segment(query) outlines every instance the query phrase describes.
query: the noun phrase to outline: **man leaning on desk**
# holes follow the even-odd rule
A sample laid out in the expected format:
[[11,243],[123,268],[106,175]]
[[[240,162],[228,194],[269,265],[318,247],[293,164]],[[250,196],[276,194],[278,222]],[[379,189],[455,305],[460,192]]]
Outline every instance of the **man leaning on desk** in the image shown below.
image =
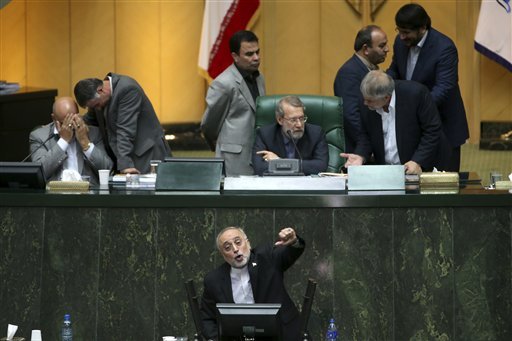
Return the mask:
[[260,128],[257,132],[252,155],[252,164],[255,174],[260,175],[268,171],[268,161],[279,158],[300,159],[302,172],[306,175],[315,174],[326,171],[328,164],[328,148],[324,133],[319,126],[307,123],[307,116],[305,116],[305,107],[301,100],[296,96],[286,96],[279,101],[275,111],[276,123],[271,124]]
[[88,126],[79,115],[76,102],[71,97],[60,97],[53,103],[53,111],[51,115],[53,122],[32,131],[29,138],[31,154],[31,160],[35,162],[41,162],[47,180],[60,180],[64,170],[74,170],[83,176],[90,176],[91,184],[98,184],[98,169],[111,169],[113,163],[107,154],[98,128]]
[[363,79],[360,87],[364,100],[364,106],[361,104],[361,131],[354,154],[341,153],[347,160],[345,167],[364,164],[373,155],[376,164],[404,165],[406,174],[421,174],[422,170],[431,170],[433,165],[441,135],[441,122],[437,108],[427,88],[419,83],[411,81],[395,81],[388,75],[381,71],[371,71]]

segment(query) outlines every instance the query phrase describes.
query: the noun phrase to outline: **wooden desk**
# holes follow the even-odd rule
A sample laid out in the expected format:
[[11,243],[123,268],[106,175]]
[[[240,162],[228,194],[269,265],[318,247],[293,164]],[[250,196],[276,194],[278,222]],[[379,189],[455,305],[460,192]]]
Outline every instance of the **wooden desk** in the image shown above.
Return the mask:
[[54,100],[58,93],[57,89],[47,89],[28,87],[22,87],[18,92],[6,95],[0,95],[0,147],[0,161],[20,161],[29,154],[29,134],[37,126],[49,123],[51,120],[52,107]]

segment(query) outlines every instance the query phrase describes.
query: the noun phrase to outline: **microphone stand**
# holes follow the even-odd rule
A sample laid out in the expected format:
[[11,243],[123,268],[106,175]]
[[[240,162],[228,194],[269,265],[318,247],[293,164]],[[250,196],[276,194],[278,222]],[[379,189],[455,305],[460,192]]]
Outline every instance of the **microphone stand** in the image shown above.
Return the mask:
[[295,150],[299,158],[299,169],[300,173],[303,173],[302,164],[303,160],[300,152],[293,137],[291,130],[287,130],[286,132],[288,136],[291,140],[293,144]]
[[45,141],[40,144],[37,148],[24,158],[21,162],[25,162],[27,160],[37,151],[43,146],[45,146],[45,144],[51,139],[53,138],[58,134],[52,133]]

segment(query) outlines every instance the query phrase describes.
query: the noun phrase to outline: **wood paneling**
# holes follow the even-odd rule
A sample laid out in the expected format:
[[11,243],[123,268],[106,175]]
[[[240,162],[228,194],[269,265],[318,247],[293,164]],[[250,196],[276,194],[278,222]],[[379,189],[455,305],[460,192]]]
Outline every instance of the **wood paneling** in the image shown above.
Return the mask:
[[[207,86],[196,70],[204,1],[91,1],[13,0],[0,11],[0,79],[19,82],[24,85],[59,88],[59,95],[71,95],[75,82],[86,77],[102,77],[109,71],[130,75],[139,81],[152,101],[162,123],[195,122],[201,120]],[[304,93],[332,95],[332,85],[337,69],[353,54],[353,41],[356,33],[362,26],[373,23],[382,27],[387,34],[391,49],[395,35],[394,17],[397,10],[408,1],[387,1],[371,20],[368,3],[363,3],[361,16],[352,10],[346,1],[310,0],[306,1],[262,1],[259,18],[253,28],[260,39],[262,61],[261,70],[267,80],[267,93]],[[477,53],[472,46],[479,9],[479,1],[443,1],[419,1],[427,10],[432,18],[433,26],[453,39],[458,47],[460,84],[471,130],[471,142],[478,142],[480,120],[512,120],[512,73]],[[391,51],[381,68],[386,70],[393,56]]]

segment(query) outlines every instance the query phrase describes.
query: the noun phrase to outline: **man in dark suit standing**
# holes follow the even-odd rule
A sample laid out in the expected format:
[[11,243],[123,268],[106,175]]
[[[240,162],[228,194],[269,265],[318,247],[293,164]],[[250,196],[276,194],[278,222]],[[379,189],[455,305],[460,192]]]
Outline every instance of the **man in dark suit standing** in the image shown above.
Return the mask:
[[435,165],[439,170],[452,171],[460,171],[460,147],[469,136],[468,126],[464,107],[458,83],[458,60],[457,49],[451,39],[431,27],[431,20],[424,8],[418,4],[410,3],[400,8],[395,17],[398,34],[395,40],[393,48],[394,52],[391,66],[387,72],[395,79],[416,81],[426,86],[429,90],[440,114],[444,136],[437,155]]
[[255,174],[261,175],[268,170],[268,161],[276,158],[300,159],[301,165],[301,170],[305,175],[316,174],[320,172],[324,172],[327,168],[328,162],[328,148],[324,133],[319,126],[306,123],[307,119],[304,112],[305,108],[301,100],[296,96],[286,96],[279,101],[276,110],[276,123],[261,127],[256,134],[256,139],[253,147],[252,162]]
[[375,25],[370,25],[363,28],[357,33],[354,44],[355,54],[344,63],[338,71],[334,83],[334,94],[342,98],[343,106],[343,114],[345,138],[345,153],[352,153],[356,146],[357,140],[360,130],[360,114],[361,94],[359,88],[361,81],[369,71],[378,69],[378,64],[383,63],[389,50],[387,37],[380,27]]
[[283,336],[283,340],[290,341],[299,341],[299,312],[285,289],[283,278],[284,272],[295,263],[304,251],[305,247],[305,241],[297,236],[293,228],[284,228],[278,233],[278,242],[253,249],[244,231],[238,227],[227,227],[220,232],[217,237],[217,247],[225,261],[221,266],[207,274],[205,278],[201,306],[203,330],[203,336],[208,340],[218,340],[218,330],[216,318],[216,303],[243,303],[247,304],[260,303],[281,303],[280,316]]
[[51,115],[53,122],[47,125],[38,128],[31,132],[29,139],[31,154],[31,160],[35,162],[41,162],[47,182],[53,180],[61,180],[64,170],[72,170],[83,176],[89,176],[91,184],[99,184],[98,169],[111,169],[112,163],[105,150],[101,135],[97,127],[89,126],[79,117],[77,104],[71,97],[60,97],[53,103],[53,111]]
[[170,156],[170,148],[165,138],[164,131],[159,122],[158,118],[150,101],[142,88],[133,78],[113,73],[109,73],[103,80],[92,78],[81,80],[75,85],[74,93],[79,105],[87,108],[88,112],[84,118],[88,122],[99,127],[108,146],[108,151],[116,165],[116,170],[125,174],[131,174],[148,173],[150,169],[150,160],[163,160],[166,156]]
[[373,153],[376,164],[403,164],[407,174],[420,174],[424,169],[428,170],[432,167],[442,132],[439,114],[427,88],[419,83],[408,81],[395,81],[387,74],[381,71],[371,71],[363,79],[360,87],[366,108],[361,110],[361,132],[354,154],[341,153],[340,156],[347,158],[345,167],[364,164]]

